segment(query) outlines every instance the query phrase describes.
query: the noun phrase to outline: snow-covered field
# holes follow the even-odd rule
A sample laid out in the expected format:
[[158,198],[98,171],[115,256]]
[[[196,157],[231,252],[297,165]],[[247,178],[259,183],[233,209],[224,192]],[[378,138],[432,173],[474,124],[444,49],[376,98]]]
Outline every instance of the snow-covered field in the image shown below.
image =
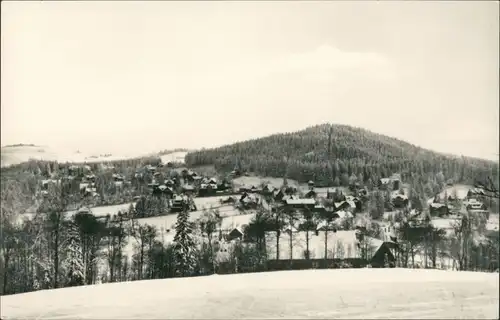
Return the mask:
[[[452,234],[454,225],[456,224],[459,218],[457,217],[451,216],[448,218],[433,218],[432,220],[432,224],[437,228],[443,229],[446,230],[447,234]],[[499,231],[499,215],[497,214],[490,214],[489,218],[486,224],[486,230],[491,231]]]
[[51,161],[57,161],[63,163],[67,162],[72,163],[82,163],[105,162],[112,161],[135,158],[142,156],[147,156],[151,154],[128,153],[114,154],[109,155],[101,154],[96,154],[85,152],[78,152],[78,150],[72,150],[56,149],[44,146],[31,146],[25,145],[23,146],[10,146],[1,148],[1,167],[8,166],[26,162],[32,159]]
[[[237,211],[231,206],[221,205],[220,200],[227,198],[229,196],[215,196],[217,197],[212,197],[194,198],[195,203],[199,211],[201,211],[205,208],[208,209],[212,208],[217,209],[220,211],[226,211],[232,208],[232,211]],[[112,216],[116,215],[119,211],[123,212],[128,211],[129,207],[133,204],[132,202],[128,203],[117,205],[90,207],[92,214],[98,217],[105,216],[109,213],[111,217]],[[67,216],[69,217],[75,214],[78,210],[67,211]],[[33,213],[25,213],[24,216],[32,218]]]
[[[158,231],[156,240],[160,241],[165,244],[168,244],[172,243],[175,235],[175,227],[177,215],[175,214],[164,216],[139,219],[136,221],[142,225],[150,225],[155,227]],[[228,210],[220,210],[220,214],[223,217],[221,225],[222,230],[230,230],[236,228],[241,228],[245,225],[250,223],[251,219],[255,216],[255,213],[244,214],[240,214],[233,209]],[[131,257],[134,252],[134,245],[137,242],[131,237],[127,237],[127,244],[124,250],[127,256]],[[195,221],[202,216],[202,211],[190,212],[190,221]]]
[[[234,223],[234,227],[238,227],[241,223],[245,224],[249,222],[254,215],[253,213],[242,215],[237,210],[230,206],[220,207],[219,213],[223,217],[222,226],[224,230],[224,226],[231,227]],[[169,214],[169,215],[154,217],[138,219],[138,223],[145,225],[151,225],[157,227],[158,229],[162,228],[167,229],[173,229],[177,219],[177,214]],[[194,221],[201,217],[203,213],[202,211],[195,211],[190,213],[190,220]]]
[[330,270],[281,271],[249,274],[219,275],[193,278],[154,280],[106,284],[44,291],[1,297],[1,319],[198,319],[269,319],[286,318],[293,319],[491,319],[499,318],[499,274],[405,269],[337,269]]
[[185,158],[188,152],[174,152],[164,155],[162,155],[161,158],[162,163],[167,164],[165,163],[172,162],[183,163],[185,162]]
[[[250,211],[245,215],[231,205],[221,205],[219,200],[227,198],[227,196],[220,196],[216,197],[194,198],[199,211],[190,212],[190,220],[195,221],[203,215],[203,208],[213,208],[218,210],[222,218],[221,226],[223,230],[229,230],[235,228],[241,227],[246,224],[248,224],[255,215],[255,212]],[[177,214],[168,214],[168,215],[137,219],[137,222],[142,225],[150,225],[155,227],[158,231],[157,240],[167,243],[171,242],[175,233],[174,229],[177,219]],[[119,211],[126,212],[132,203],[127,203],[120,205],[95,207],[90,209],[93,215],[100,217],[109,214],[112,216],[117,214]],[[125,250],[129,256],[133,253],[133,247],[135,241],[129,236]],[[27,219],[32,218],[33,214],[28,213],[21,216]],[[69,218],[77,212],[75,211],[68,211],[66,216]],[[162,238],[161,230],[165,231]]]
[[[459,199],[465,199],[467,196],[468,191],[474,187],[470,185],[458,184],[457,184],[452,186],[447,186],[439,195],[440,199],[444,200],[446,195],[447,196],[452,196],[456,195]],[[432,203],[434,200],[434,198],[429,198],[431,199],[428,199],[427,203]]]
[[498,213],[496,214],[490,214],[486,227],[487,230],[498,231],[499,231],[499,215]]

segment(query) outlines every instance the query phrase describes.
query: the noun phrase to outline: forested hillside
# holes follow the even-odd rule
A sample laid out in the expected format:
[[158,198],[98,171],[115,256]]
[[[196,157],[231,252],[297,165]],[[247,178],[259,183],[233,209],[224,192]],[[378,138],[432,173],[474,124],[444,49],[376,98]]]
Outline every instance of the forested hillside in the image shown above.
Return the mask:
[[472,183],[476,180],[491,176],[495,182],[498,176],[498,163],[479,159],[446,155],[427,150],[397,139],[374,133],[364,129],[343,125],[335,125],[323,124],[292,133],[278,134],[263,138],[250,140],[220,147],[188,153],[185,160],[189,166],[214,165],[218,170],[232,171],[235,167],[265,176],[286,177],[304,182],[312,179],[319,185],[335,185],[347,186],[353,177],[365,185],[375,184],[377,180],[397,172],[402,175],[402,180],[418,186],[428,186],[427,194],[438,191],[437,185],[450,180],[455,183]]

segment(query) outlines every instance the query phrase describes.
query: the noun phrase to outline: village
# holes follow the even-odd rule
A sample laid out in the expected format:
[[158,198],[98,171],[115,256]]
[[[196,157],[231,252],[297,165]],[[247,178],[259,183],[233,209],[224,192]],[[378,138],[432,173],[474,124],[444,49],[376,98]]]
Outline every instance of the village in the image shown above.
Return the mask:
[[[393,267],[400,265],[400,225],[407,223],[414,225],[429,224],[442,229],[452,238],[453,223],[461,214],[468,212],[485,217],[487,221],[484,236],[490,239],[498,238],[498,214],[491,216],[486,204],[482,202],[484,193],[480,188],[470,188],[465,195],[454,192],[439,194],[427,202],[428,207],[418,212],[412,205],[401,177],[397,174],[379,180],[376,189],[390,196],[390,210],[383,208],[384,214],[378,219],[370,219],[366,205],[372,191],[356,182],[345,188],[316,187],[313,180],[303,185],[289,185],[285,178],[281,184],[262,181],[258,184],[240,183],[251,174],[236,170],[225,176],[209,176],[187,168],[173,168],[173,163],[147,165],[137,170],[128,178],[110,166],[100,168],[111,174],[112,184],[118,189],[131,185],[136,192],[128,203],[112,206],[81,206],[70,212],[91,214],[112,224],[133,221],[146,225],[153,225],[161,230],[163,241],[173,241],[177,213],[187,209],[190,213],[190,220],[198,224],[209,216],[219,221],[216,232],[218,236],[213,243],[215,259],[219,272],[236,272],[238,265],[231,256],[235,246],[252,246],[249,227],[262,212],[284,221],[279,228],[265,232],[265,247],[268,269],[277,270],[292,268]],[[96,184],[96,176],[89,165],[70,165],[62,178],[74,181],[83,199],[93,199],[101,197]],[[412,258],[413,267],[430,267],[430,261],[426,253],[416,253]],[[433,265],[439,268],[457,268],[456,263],[450,256],[443,257]],[[47,197],[50,185],[60,183],[60,179],[42,180],[42,195]],[[152,216],[148,212],[153,202],[159,204],[159,211]],[[498,269],[498,261],[490,261],[492,269]]]

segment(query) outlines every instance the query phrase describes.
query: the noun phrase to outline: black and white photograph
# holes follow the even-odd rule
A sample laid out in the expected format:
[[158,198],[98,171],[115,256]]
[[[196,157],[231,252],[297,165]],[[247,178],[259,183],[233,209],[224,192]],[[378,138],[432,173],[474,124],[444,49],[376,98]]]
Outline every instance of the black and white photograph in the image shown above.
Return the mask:
[[499,108],[499,1],[402,1],[376,0],[354,1],[249,1],[5,1],[1,2],[1,121],[0,318],[5,320],[196,319],[499,319]]

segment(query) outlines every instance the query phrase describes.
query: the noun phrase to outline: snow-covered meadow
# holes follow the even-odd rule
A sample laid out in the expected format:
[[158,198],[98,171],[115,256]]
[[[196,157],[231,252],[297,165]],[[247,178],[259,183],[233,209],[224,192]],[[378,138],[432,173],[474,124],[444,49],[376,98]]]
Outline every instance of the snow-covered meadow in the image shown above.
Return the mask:
[[[66,148],[54,148],[46,146],[26,145],[20,145],[16,146],[7,146],[1,148],[1,167],[19,164],[33,160],[57,161],[61,163],[89,163],[106,162],[122,160],[150,156],[158,153],[153,152],[140,152],[136,151],[107,154],[93,153],[84,151],[80,151]],[[188,152],[182,151],[178,151],[159,156],[163,163],[174,162],[181,163],[185,163],[185,157]]]
[[499,318],[499,274],[406,269],[338,269],[332,270],[283,271],[247,274],[220,275],[192,278],[137,281],[42,291],[1,297],[1,319],[198,319],[275,319],[279,318],[312,319],[491,319]]
[[164,155],[160,156],[162,163],[167,164],[165,163],[172,162],[181,163],[185,163],[185,158],[188,152],[182,151],[177,151],[179,152],[174,152]]
[[[1,151],[2,155],[1,160],[1,167],[8,166],[26,162],[32,159],[36,160],[55,161],[62,163],[87,163],[106,162],[129,159],[150,155],[153,153],[144,153],[132,152],[115,154],[101,154],[97,153],[81,152],[77,150],[72,150],[60,148],[53,148],[45,146],[22,145],[20,146],[14,146],[2,147]],[[166,155],[170,157],[172,155]]]

